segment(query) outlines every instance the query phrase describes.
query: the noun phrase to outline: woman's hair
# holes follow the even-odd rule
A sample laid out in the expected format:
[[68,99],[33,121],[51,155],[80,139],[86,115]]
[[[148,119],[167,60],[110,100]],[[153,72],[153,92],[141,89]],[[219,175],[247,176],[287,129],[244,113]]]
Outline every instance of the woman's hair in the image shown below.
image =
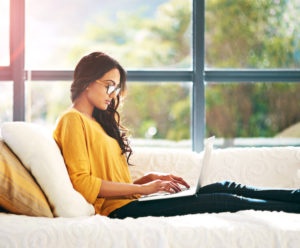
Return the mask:
[[127,162],[131,154],[132,150],[129,144],[127,135],[128,131],[120,122],[120,116],[117,110],[120,103],[120,96],[124,94],[126,87],[126,73],[122,66],[114,59],[107,55],[101,52],[94,52],[90,54],[83,57],[78,63],[75,69],[74,74],[73,82],[71,86],[71,97],[72,103],[89,85],[89,84],[102,77],[109,71],[113,69],[118,69],[120,74],[120,86],[121,90],[119,94],[113,99],[106,110],[101,110],[95,107],[92,115],[100,125],[101,125],[108,135],[117,140],[118,143],[122,151],[122,154],[127,154]]

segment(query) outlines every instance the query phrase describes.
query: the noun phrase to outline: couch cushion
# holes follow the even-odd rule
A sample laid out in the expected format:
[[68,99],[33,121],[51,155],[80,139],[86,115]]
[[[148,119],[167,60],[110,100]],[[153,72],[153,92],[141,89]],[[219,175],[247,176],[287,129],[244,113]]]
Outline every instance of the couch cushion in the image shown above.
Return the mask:
[[299,173],[300,169],[300,147],[249,147],[247,148],[238,148],[216,149],[214,150],[209,169],[206,175],[204,184],[207,184],[219,181],[229,180],[249,185],[265,187],[282,188],[300,188],[300,177]]
[[19,158],[24,166],[31,172],[47,197],[53,210],[55,216],[71,217],[78,216],[85,216],[94,214],[94,207],[86,201],[82,195],[74,189],[71,182],[60,151],[51,134],[44,128],[37,124],[22,122],[7,122],[2,125],[2,136],[4,140]]
[[53,215],[47,200],[44,194],[40,188],[27,170],[26,170],[21,163],[13,153],[6,145],[1,139],[0,142],[0,208],[7,210],[12,213],[25,215],[36,216],[53,217]]

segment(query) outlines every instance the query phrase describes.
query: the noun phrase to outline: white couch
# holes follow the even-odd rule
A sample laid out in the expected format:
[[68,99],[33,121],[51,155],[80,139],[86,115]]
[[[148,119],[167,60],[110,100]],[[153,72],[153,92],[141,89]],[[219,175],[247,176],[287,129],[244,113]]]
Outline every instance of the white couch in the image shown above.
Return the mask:
[[[169,217],[145,217],[136,219],[130,218],[119,220],[97,215],[68,217],[60,216],[52,218],[21,215],[9,213],[0,213],[0,247],[88,247],[210,247],[265,247],[299,247],[300,241],[300,215],[291,213],[247,210],[234,213],[226,213],[199,214]],[[205,184],[217,181],[230,180],[256,186],[293,188],[300,188],[300,147],[262,148],[241,148],[215,149],[212,154],[211,162],[205,180]],[[176,149],[136,148],[131,161],[135,166],[130,167],[134,178],[139,176],[148,171],[163,171],[181,175],[192,185],[202,163],[202,153],[198,154],[190,151]]]

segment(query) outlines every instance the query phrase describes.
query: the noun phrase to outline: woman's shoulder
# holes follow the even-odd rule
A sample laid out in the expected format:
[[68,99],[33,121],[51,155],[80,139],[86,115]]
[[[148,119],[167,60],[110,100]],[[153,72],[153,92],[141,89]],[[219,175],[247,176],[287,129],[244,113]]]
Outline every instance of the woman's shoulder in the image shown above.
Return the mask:
[[77,110],[73,108],[71,108],[62,113],[62,115],[58,118],[57,123],[57,125],[61,125],[63,123],[68,123],[73,125],[88,126],[94,126],[95,124],[99,125],[95,120],[90,118],[84,114]]
[[80,119],[84,118],[84,115],[80,112],[77,110],[73,108],[70,108],[66,110],[60,115],[59,119],[71,119],[69,118],[74,119],[72,118],[76,119]]
[[77,122],[82,122],[83,117],[81,113],[75,109],[73,108],[71,108],[65,111],[58,117],[56,125],[57,125],[68,122],[72,122],[74,125]]
[[81,117],[82,113],[77,110],[73,108],[71,108],[67,109],[64,113],[63,111],[62,116],[73,117]]

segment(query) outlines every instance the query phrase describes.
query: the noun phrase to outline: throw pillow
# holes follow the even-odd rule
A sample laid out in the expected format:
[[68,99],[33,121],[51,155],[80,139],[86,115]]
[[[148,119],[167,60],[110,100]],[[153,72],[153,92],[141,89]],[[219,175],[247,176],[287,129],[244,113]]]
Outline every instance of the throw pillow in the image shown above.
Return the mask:
[[0,142],[0,208],[7,210],[12,213],[32,216],[36,216],[53,217],[53,215],[47,200],[44,194],[40,188],[27,170],[23,166],[21,163],[13,153],[6,145],[1,139]]
[[24,166],[31,172],[47,197],[52,207],[54,216],[66,217],[85,216],[93,215],[95,212],[93,206],[87,202],[83,196],[73,188],[72,184],[67,171],[61,152],[51,134],[46,129],[39,125],[25,122],[7,122],[2,125],[2,136],[4,140],[19,158]]

